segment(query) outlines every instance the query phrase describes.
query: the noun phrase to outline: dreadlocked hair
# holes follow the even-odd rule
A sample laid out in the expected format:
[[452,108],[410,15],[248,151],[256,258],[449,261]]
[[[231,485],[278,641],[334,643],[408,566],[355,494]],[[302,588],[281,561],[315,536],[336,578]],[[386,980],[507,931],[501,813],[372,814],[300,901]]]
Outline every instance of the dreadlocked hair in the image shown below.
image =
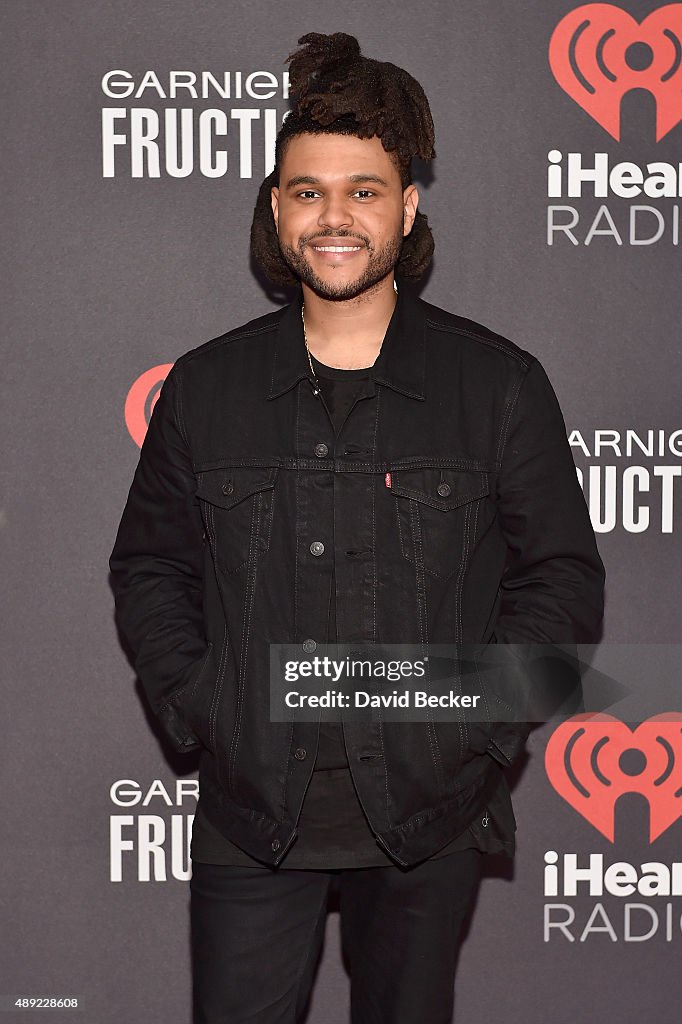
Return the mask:
[[[410,166],[414,155],[426,161],[435,158],[435,132],[428,100],[420,84],[403,69],[389,62],[383,62],[362,56],[358,39],[340,31],[329,35],[309,33],[298,39],[301,48],[288,55],[290,92],[295,105],[286,116],[276,139],[274,169],[262,182],[255,205],[250,240],[251,254],[272,282],[282,286],[298,284],[298,280],[282,257],[271,205],[271,188],[280,184],[280,170],[287,145],[292,138],[302,133],[351,135],[361,138],[379,137],[384,149],[391,157],[399,173],[403,190],[412,182]],[[402,279],[419,279],[430,265],[434,249],[434,240],[426,215],[417,211],[410,234],[404,238],[396,271]]]

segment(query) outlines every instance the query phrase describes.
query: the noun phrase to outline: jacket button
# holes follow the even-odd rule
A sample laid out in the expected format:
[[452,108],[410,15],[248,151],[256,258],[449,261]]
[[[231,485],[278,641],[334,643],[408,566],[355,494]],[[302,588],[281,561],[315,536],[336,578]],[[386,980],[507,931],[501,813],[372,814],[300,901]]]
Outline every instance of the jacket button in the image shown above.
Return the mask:
[[316,541],[311,543],[310,548],[311,553],[315,556],[319,556],[323,554],[324,550],[324,545],[321,541]]
[[313,639],[306,639],[303,643],[303,649],[307,652],[311,652],[315,650],[317,645]]
[[223,483],[222,488],[222,493],[226,495],[231,495],[234,490],[234,485],[232,480],[228,480],[227,482]]
[[438,494],[443,497],[447,497],[451,493],[451,489],[450,485],[445,482],[442,482],[438,485],[437,490]]
[[272,850],[276,852],[280,847],[281,843],[278,839],[276,839],[272,841],[271,846]]
[[294,756],[297,760],[302,761],[307,757],[307,751],[303,748],[299,748],[295,751]]
[[327,445],[324,443],[319,443],[315,445],[314,451],[316,455],[321,458],[327,455],[329,450]]

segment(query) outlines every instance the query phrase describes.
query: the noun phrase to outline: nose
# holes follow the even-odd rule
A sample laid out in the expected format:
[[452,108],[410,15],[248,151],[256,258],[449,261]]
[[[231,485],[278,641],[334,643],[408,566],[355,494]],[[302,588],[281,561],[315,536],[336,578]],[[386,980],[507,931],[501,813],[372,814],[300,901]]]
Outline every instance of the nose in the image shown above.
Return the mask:
[[353,223],[353,218],[348,199],[342,196],[334,196],[329,193],[321,207],[318,219],[318,225],[322,228],[330,228],[335,230],[341,228],[349,228]]

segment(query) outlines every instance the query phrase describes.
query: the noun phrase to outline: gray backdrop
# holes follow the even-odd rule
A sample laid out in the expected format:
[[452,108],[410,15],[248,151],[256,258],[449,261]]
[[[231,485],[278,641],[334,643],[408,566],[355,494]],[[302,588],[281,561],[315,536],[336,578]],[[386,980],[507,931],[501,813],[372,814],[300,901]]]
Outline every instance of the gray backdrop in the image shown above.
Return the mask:
[[[654,96],[642,89],[624,97],[618,140],[558,84],[548,62],[548,43],[557,25],[579,5],[554,0],[515,2],[428,0],[420,7],[349,2],[344,17],[330,0],[292,6],[229,2],[30,0],[3,6],[3,269],[5,273],[3,428],[3,740],[0,746],[3,940],[0,989],[8,1020],[20,1019],[15,997],[77,997],[83,1010],[43,1009],[43,1020],[189,1022],[188,833],[195,801],[196,761],[170,756],[155,734],[114,628],[107,562],[154,397],[167,368],[182,352],[281,304],[248,263],[248,234],[258,186],[271,167],[274,132],[286,108],[283,61],[306,31],[354,33],[367,54],[403,65],[421,81],[432,103],[438,159],[415,178],[438,245],[423,297],[508,336],[541,359],[560,398],[608,573],[606,635],[594,663],[612,676],[617,662],[630,690],[649,697],[646,714],[680,710],[678,627],[680,596],[680,296],[675,195],[593,195],[548,197],[548,152],[577,153],[588,168],[601,152],[613,164],[663,162],[678,167],[682,126],[656,141]],[[554,790],[544,769],[548,727],[534,733],[513,793],[519,829],[515,868],[491,859],[460,960],[455,1018],[529,1024],[677,1019],[681,895],[579,891],[575,897],[544,894],[545,853],[604,856],[604,864],[681,861],[679,819],[650,844],[647,799],[626,794],[618,804],[613,844]],[[227,171],[211,177],[195,140],[192,173],[174,177],[166,164],[164,117],[182,107],[195,130],[226,123]],[[340,958],[338,913],[332,908],[309,1021],[340,1024],[348,1019],[349,981]],[[254,95],[168,96],[170,71],[212,72],[217,80],[260,71]],[[153,111],[161,123],[159,176],[134,176],[133,131],[151,125]],[[120,73],[106,96],[101,81],[111,71],[126,72],[137,90],[149,70],[164,89],[122,95]],[[571,934],[543,930],[544,915],[575,914]],[[660,5],[627,1],[622,7],[639,21]],[[656,442],[648,451],[626,445],[627,430]],[[572,234],[547,231],[549,215],[559,224],[578,218]],[[641,720],[625,701],[609,710],[624,721]],[[659,38],[656,53],[672,66],[674,45]],[[665,23],[678,39],[682,31],[677,4]],[[646,62],[647,38],[640,38],[633,58]],[[594,449],[616,431],[622,443]],[[604,72],[596,94],[607,104]],[[641,218],[631,238],[627,218]]]

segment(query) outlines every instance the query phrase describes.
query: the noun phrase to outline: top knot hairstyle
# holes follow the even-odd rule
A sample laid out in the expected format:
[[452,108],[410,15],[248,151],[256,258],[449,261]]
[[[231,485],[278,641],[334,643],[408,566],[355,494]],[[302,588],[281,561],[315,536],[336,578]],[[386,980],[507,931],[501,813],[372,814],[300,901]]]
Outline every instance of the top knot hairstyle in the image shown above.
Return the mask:
[[[308,33],[297,41],[302,45],[287,58],[293,107],[284,120],[276,140],[274,170],[263,180],[256,202],[251,230],[251,254],[271,281],[279,285],[296,285],[298,281],[282,257],[271,205],[271,188],[279,185],[281,165],[288,141],[302,133],[352,135],[361,138],[379,137],[385,151],[390,154],[399,172],[403,190],[412,183],[410,168],[412,158],[417,156],[426,161],[435,158],[435,132],[428,100],[420,84],[404,70],[389,62],[383,62],[362,56],[358,40],[353,36],[341,32],[332,34]],[[404,279],[418,279],[424,274],[432,259],[435,244],[426,216],[417,211],[412,230],[404,239],[396,271]]]

